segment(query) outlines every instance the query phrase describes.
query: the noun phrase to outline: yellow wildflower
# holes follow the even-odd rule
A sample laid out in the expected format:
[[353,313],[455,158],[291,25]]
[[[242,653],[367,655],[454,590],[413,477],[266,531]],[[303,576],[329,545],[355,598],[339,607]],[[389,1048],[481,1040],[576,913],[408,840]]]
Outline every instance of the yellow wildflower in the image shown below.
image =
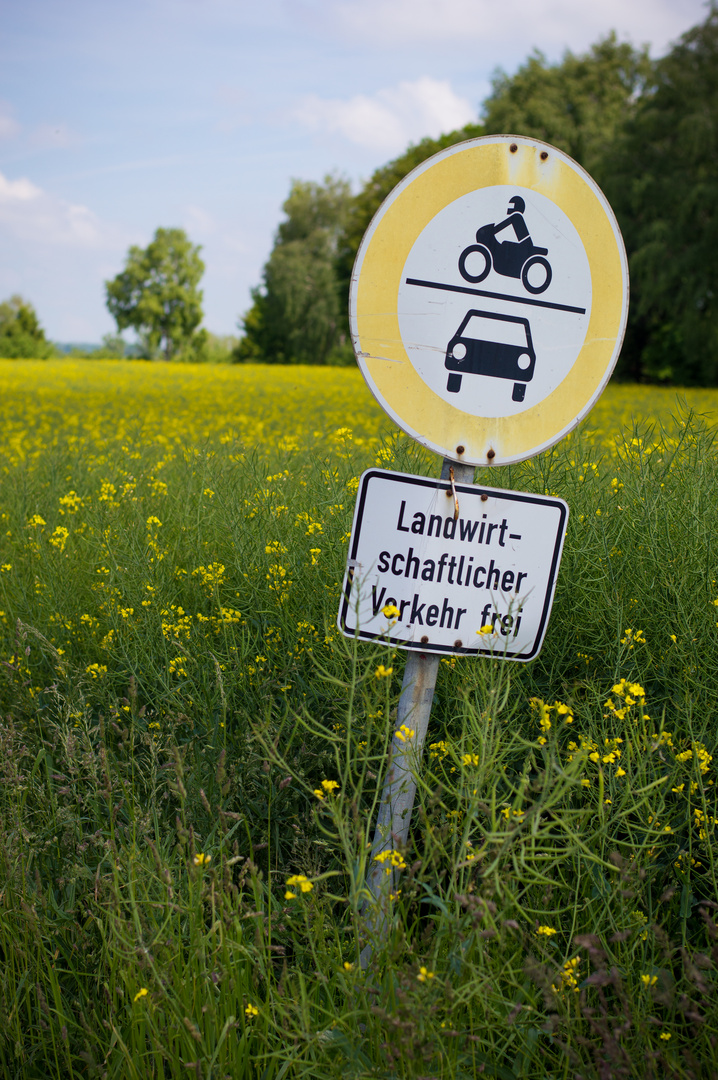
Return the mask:
[[374,861],[383,864],[388,863],[389,865],[384,867],[387,874],[391,873],[392,869],[402,870],[406,869],[406,863],[402,854],[398,851],[394,849],[390,849],[379,853],[374,857]]
[[69,530],[62,526],[57,526],[48,539],[49,543],[58,548],[62,553],[69,535]]
[[287,554],[287,548],[280,541],[272,541],[265,546],[265,553],[270,554]]
[[304,875],[292,875],[287,880],[287,887],[298,886],[302,893],[308,893],[312,891],[314,887],[313,883]]
[[323,800],[326,794],[332,795],[340,786],[338,782],[333,780],[326,780],[326,779],[321,782],[321,788],[314,789],[313,793],[319,800]]
[[561,982],[557,985],[552,985],[552,989],[555,993],[559,993],[564,990],[569,989],[576,993],[579,991],[577,975],[581,961],[579,956],[565,962],[560,972]]

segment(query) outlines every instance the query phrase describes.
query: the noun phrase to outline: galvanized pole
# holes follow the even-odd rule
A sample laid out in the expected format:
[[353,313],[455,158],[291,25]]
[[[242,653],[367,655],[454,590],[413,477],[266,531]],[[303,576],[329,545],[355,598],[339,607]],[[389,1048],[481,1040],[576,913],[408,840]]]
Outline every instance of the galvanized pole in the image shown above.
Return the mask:
[[[389,860],[377,862],[377,856],[390,851],[403,852],[407,843],[416,789],[416,777],[421,765],[424,743],[429,722],[440,656],[411,650],[407,659],[397,714],[395,731],[392,741],[366,881],[366,887],[372,897],[363,906],[364,931],[370,939],[359,956],[363,970],[368,966],[375,947],[386,936],[389,917],[390,895],[396,891],[400,870]],[[473,483],[474,466],[444,458],[441,478],[448,481],[452,475],[455,482]]]

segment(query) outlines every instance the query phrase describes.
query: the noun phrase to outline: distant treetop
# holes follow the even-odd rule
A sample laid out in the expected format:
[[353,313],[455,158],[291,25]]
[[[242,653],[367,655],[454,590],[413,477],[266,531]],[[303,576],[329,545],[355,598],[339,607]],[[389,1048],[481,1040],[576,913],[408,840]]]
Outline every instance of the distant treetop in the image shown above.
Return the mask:
[[116,321],[119,332],[127,328],[136,329],[148,358],[177,359],[194,359],[206,344],[206,331],[197,330],[203,318],[202,305],[203,294],[198,287],[205,268],[199,254],[201,247],[192,245],[183,229],[158,228],[151,243],[145,250],[133,245],[129,250],[124,271],[106,283],[107,307]]
[[32,304],[18,295],[13,295],[10,299],[0,303],[0,358],[11,359],[44,359],[55,355],[55,348],[46,338]]

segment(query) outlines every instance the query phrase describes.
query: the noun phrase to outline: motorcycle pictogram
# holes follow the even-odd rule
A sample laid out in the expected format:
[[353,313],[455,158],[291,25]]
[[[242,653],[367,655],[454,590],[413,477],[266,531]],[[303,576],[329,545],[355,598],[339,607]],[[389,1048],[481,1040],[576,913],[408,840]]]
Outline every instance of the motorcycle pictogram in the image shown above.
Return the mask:
[[[474,283],[482,282],[488,275],[492,267],[502,276],[520,278],[527,291],[533,294],[540,294],[548,288],[552,278],[552,269],[547,259],[548,249],[534,245],[524,218],[525,202],[519,195],[510,198],[507,218],[499,223],[489,223],[479,228],[476,234],[476,243],[464,249],[459,259],[459,270],[465,280]],[[506,238],[502,239],[500,235],[506,231]],[[516,240],[508,239],[513,234]]]

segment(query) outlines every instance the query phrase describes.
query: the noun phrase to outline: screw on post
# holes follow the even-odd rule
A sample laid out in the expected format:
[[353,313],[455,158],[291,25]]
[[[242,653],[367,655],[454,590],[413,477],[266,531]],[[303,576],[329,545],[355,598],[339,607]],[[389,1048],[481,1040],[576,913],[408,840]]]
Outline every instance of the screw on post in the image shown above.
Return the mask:
[[[438,655],[412,651],[408,654],[397,712],[396,728],[392,740],[366,880],[366,888],[370,895],[363,904],[361,910],[367,942],[360,955],[361,967],[366,970],[377,945],[387,937],[391,899],[396,892],[403,863],[402,855],[407,843],[416,790],[416,777],[421,766],[425,738],[428,727],[440,659]],[[453,483],[474,483],[474,466],[444,458],[441,479],[450,481],[449,495],[454,495],[456,511],[459,503]]]

